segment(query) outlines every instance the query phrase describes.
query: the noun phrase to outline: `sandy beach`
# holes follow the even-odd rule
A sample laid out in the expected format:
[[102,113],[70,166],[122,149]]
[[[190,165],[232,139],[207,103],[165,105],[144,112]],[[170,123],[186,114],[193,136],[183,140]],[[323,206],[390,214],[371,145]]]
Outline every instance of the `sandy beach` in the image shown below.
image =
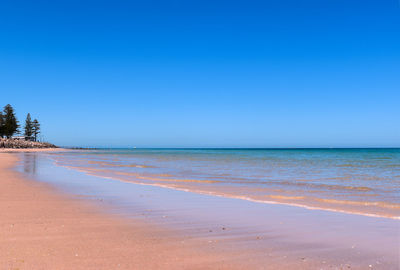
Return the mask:
[[[397,220],[309,210],[295,207],[261,204],[226,198],[208,196],[158,187],[134,185],[129,183],[98,178],[52,165],[40,167],[46,175],[38,177],[49,178],[50,182],[36,180],[14,169],[16,165],[31,167],[32,158],[46,160],[41,150],[26,150],[0,152],[0,269],[395,269],[399,266],[396,259],[399,230]],[[64,184],[71,185],[80,184],[69,190],[61,188]],[[96,191],[98,186],[107,188],[107,194]],[[89,190],[86,196],[70,190]],[[114,203],[115,198],[123,202],[120,206]],[[85,186],[80,187],[83,181]]]
[[19,174],[10,170],[18,159],[16,155],[9,153],[0,153],[0,201],[0,269],[175,269],[179,268],[194,269],[214,268],[219,269],[231,269],[235,266],[224,262],[216,256],[181,243],[180,239],[175,238],[159,228],[137,222],[130,222],[100,213],[93,205],[69,198],[54,191],[48,186],[23,179]]
[[400,81],[399,77],[400,49],[400,1],[272,1],[26,1],[1,1],[0,16],[0,235],[0,270],[209,270],[400,270]]

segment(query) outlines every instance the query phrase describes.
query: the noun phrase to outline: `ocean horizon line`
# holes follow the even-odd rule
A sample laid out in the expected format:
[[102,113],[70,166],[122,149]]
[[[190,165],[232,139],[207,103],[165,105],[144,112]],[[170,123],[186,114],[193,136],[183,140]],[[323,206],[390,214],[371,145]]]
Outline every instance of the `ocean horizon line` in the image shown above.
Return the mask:
[[61,148],[69,149],[94,150],[98,149],[101,150],[110,149],[129,150],[133,149],[142,150],[199,150],[357,150],[368,149],[372,150],[375,149],[400,149],[400,145],[399,147],[107,147],[73,146],[61,146]]

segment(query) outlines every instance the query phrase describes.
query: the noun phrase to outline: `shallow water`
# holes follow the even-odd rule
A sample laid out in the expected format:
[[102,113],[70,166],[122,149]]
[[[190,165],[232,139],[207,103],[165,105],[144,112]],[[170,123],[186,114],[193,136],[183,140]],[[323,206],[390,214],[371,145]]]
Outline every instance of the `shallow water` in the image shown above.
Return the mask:
[[128,182],[165,186],[189,191],[270,203],[282,203],[306,207],[394,218],[400,218],[400,149],[109,149],[107,150],[75,151],[51,154],[52,158],[60,165],[78,169],[94,175],[105,176]]
[[100,177],[87,174],[85,168],[83,172],[54,165],[61,162],[61,157],[66,154],[68,160],[76,158],[75,162],[82,158],[82,153],[22,153],[18,170],[39,181],[45,182],[80,199],[93,201],[103,210],[113,214],[122,215],[136,219],[139,218],[157,224],[163,225],[183,236],[184,240],[197,239],[207,248],[233,249],[239,252],[241,259],[253,261],[259,266],[274,261],[286,265],[293,263],[292,269],[346,269],[350,267],[354,269],[376,269],[398,269],[398,261],[400,233],[399,221],[388,218],[371,217],[320,210],[313,210],[285,205],[274,205],[212,195],[206,195],[143,184],[136,184],[129,181],[116,181],[114,177],[108,179],[103,172]]

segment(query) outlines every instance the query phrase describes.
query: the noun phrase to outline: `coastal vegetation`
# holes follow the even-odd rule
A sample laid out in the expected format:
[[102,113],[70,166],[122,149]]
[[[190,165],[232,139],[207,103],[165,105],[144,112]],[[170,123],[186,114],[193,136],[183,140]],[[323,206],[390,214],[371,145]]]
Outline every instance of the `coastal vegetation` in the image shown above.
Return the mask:
[[11,138],[14,134],[19,133],[19,127],[20,127],[13,108],[10,104],[7,104],[4,108],[3,112],[1,113],[0,111],[0,137],[2,137]]
[[31,118],[30,113],[28,113],[25,121],[24,136],[28,138],[32,138],[35,141],[37,141],[37,137],[40,132],[40,124],[37,119],[34,119],[32,122]]
[[16,116],[14,108],[8,103],[1,112],[0,110],[0,148],[43,148],[56,147],[49,143],[43,142],[39,142],[38,136],[41,132],[40,124],[37,119],[32,120],[30,113],[27,114],[23,131],[23,134],[21,134],[20,129],[20,125],[18,120]]

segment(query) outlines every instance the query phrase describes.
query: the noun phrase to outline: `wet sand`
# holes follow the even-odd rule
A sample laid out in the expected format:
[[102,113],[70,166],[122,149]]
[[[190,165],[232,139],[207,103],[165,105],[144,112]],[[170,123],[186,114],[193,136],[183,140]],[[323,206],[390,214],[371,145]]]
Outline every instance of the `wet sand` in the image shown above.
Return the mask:
[[17,160],[17,156],[9,153],[0,153],[0,269],[183,269],[202,269],[206,268],[225,269],[235,268],[234,264],[224,262],[220,257],[207,253],[195,244],[182,243],[182,240],[155,226],[136,221],[123,220],[115,216],[103,214],[91,204],[62,195],[45,184],[34,182],[24,179],[17,173],[10,170]]
[[[299,209],[295,207],[267,205],[146,186],[141,186],[95,178],[86,178],[78,172],[65,173],[48,167],[43,167],[49,179],[55,179],[62,173],[66,179],[59,178],[55,183],[35,181],[11,169],[23,155],[0,152],[0,269],[246,269],[398,269],[399,236],[398,221]],[[79,184],[71,189],[81,191],[68,192],[67,188],[58,188],[64,184],[69,185]],[[115,199],[116,193],[121,204],[107,203],[107,198]],[[96,190],[99,185],[110,193],[102,193]],[[83,187],[80,179],[87,181]],[[28,159],[35,155],[27,154]]]
[[184,190],[197,193],[235,198],[269,204],[273,203],[290,205],[312,209],[328,210],[338,212],[396,219],[400,220],[400,153],[399,149],[314,149],[282,150],[254,149],[250,150],[240,149],[221,149],[217,150],[201,149],[105,149],[52,155],[57,164],[101,177],[107,176],[117,180]]

